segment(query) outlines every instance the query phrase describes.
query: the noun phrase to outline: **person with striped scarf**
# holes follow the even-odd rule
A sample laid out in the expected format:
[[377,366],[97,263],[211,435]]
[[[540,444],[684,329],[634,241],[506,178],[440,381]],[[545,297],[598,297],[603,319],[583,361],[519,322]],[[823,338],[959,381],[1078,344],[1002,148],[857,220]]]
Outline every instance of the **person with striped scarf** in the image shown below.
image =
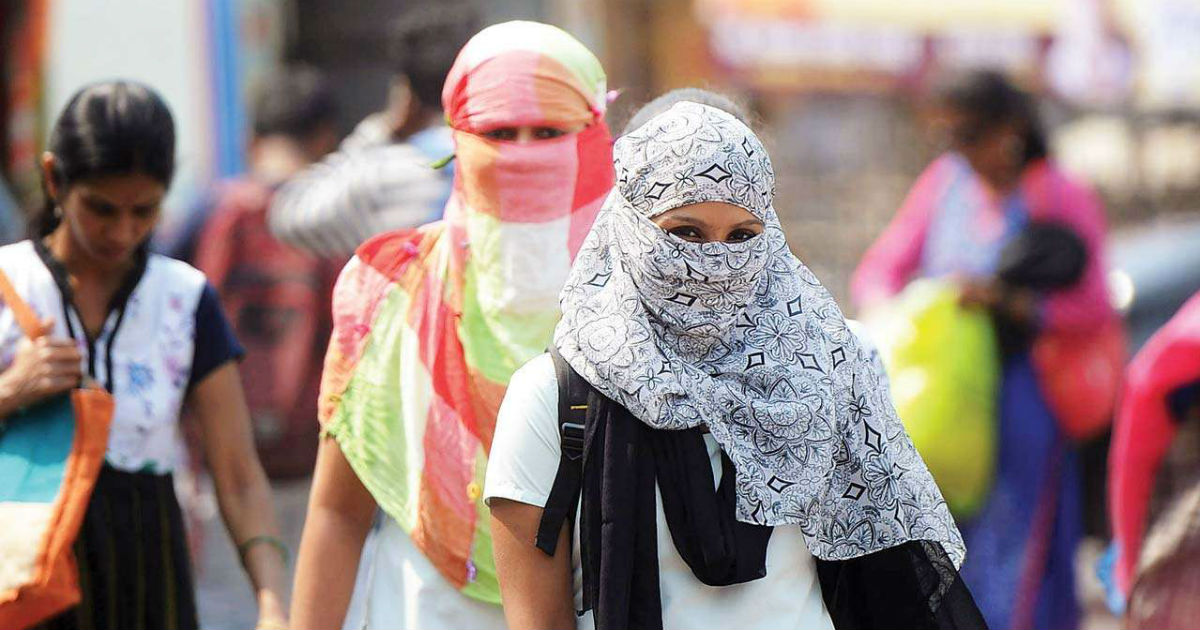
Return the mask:
[[375,237],[361,246],[342,272],[334,292],[334,331],[326,359],[318,411],[323,430],[294,589],[293,624],[301,628],[504,628],[482,484],[498,408],[511,374],[547,347],[559,314],[557,299],[573,259],[613,183],[610,134],[605,124],[606,78],[596,57],[570,35],[550,25],[511,21],[484,29],[465,44],[444,86],[443,105],[454,136],[456,163],[454,188],[442,221]]

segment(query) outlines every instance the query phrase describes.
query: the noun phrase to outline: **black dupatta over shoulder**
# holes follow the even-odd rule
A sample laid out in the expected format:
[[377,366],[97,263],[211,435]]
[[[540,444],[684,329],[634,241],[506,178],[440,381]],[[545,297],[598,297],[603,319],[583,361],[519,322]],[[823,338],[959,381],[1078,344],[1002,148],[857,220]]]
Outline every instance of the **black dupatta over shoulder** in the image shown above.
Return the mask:
[[[597,630],[625,628],[663,628],[659,586],[655,494],[656,485],[661,494],[664,513],[676,549],[699,581],[712,586],[732,585],[765,577],[766,550],[774,528],[740,522],[735,519],[732,465],[724,454],[722,481],[714,490],[709,459],[701,429],[675,431],[654,429],[637,420],[629,412],[588,385],[552,350],[559,382],[560,422],[564,447],[557,476],[539,530],[536,546],[553,556],[561,528],[572,521],[579,503],[584,612],[593,609]],[[837,629],[984,629],[987,625],[950,558],[937,542],[909,541],[897,546],[847,560],[816,560],[817,575],[828,612]]]

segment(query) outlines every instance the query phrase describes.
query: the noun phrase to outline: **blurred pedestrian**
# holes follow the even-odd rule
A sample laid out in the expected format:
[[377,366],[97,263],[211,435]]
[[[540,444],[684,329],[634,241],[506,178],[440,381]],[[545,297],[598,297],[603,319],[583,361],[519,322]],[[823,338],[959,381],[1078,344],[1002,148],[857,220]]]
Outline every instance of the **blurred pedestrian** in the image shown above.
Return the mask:
[[441,107],[441,90],[456,55],[466,40],[478,30],[478,21],[469,4],[456,2],[426,3],[407,9],[394,26],[390,48],[394,70],[386,108],[364,120],[342,144],[340,150],[296,176],[275,198],[270,214],[270,225],[277,238],[317,255],[347,258],[369,237],[392,230],[411,228],[439,219],[451,191],[453,167],[434,169],[434,165],[454,154],[454,144]]
[[70,99],[53,128],[41,163],[46,203],[31,225],[31,239],[0,248],[0,266],[39,315],[53,322],[50,334],[35,344],[17,343],[22,334],[10,314],[0,318],[0,408],[6,413],[78,385],[86,375],[115,396],[116,407],[104,463],[75,546],[80,571],[81,605],[44,624],[51,628],[197,627],[193,586],[182,518],[172,485],[182,406],[190,406],[202,429],[205,454],[214,477],[221,510],[257,595],[260,627],[283,627],[286,622],[283,594],[286,551],[278,541],[269,487],[256,455],[236,363],[243,353],[222,313],[215,292],[198,270],[148,251],[148,241],[175,168],[175,131],[172,116],[162,98],[147,86],[115,80],[85,87]]
[[1200,620],[1200,492],[1200,294],[1196,295],[1148,342],[1131,364],[1117,421],[1111,453],[1110,510],[1118,552],[1116,577],[1119,589],[1127,595],[1126,621],[1128,629],[1193,629]]
[[[1082,375],[1081,366],[1051,374],[1036,369],[1029,349],[1037,339],[1066,332],[1089,339],[1116,321],[1105,286],[1104,218],[1102,205],[1094,193],[1062,172],[1051,159],[1034,101],[997,72],[973,71],[948,77],[936,90],[936,101],[947,124],[952,150],[938,158],[923,172],[887,229],[868,250],[853,277],[852,295],[860,308],[869,309],[897,293],[917,277],[948,277],[961,284],[964,302],[990,310],[1004,347],[997,423],[997,467],[991,491],[980,513],[960,524],[971,557],[962,572],[992,628],[1072,628],[1078,623],[1073,556],[1082,534],[1080,474],[1073,449],[1044,393],[1047,379]],[[1078,260],[1066,260],[1062,271],[1034,253],[1064,239],[1077,244]],[[1034,282],[1011,282],[1003,271]],[[1010,259],[1019,262],[1015,269],[1001,269]],[[1053,231],[1048,240],[1030,233]]]
[[[334,331],[323,376],[320,412],[325,438],[321,441],[295,584],[293,623],[301,628],[504,628],[482,483],[497,410],[510,376],[521,364],[544,350],[559,316],[558,296],[575,255],[612,183],[611,140],[603,118],[606,107],[605,76],[597,59],[580,43],[560,29],[533,22],[509,22],[484,29],[466,43],[445,83],[443,102],[456,147],[455,183],[444,221],[376,237],[363,245],[341,274],[334,295]],[[367,539],[378,508],[381,524]]]
[[277,70],[260,85],[254,100],[254,136],[249,148],[249,174],[220,184],[214,209],[200,235],[195,264],[218,290],[224,310],[232,319],[235,334],[248,352],[240,367],[260,459],[271,479],[303,478],[311,474],[318,444],[317,402],[323,354],[331,328],[329,300],[338,267],[329,261],[280,243],[267,229],[267,211],[277,190],[292,176],[336,147],[336,99],[324,76],[312,68],[294,67]]
[[[748,127],[725,110],[684,100],[650,119],[615,143],[616,184],[586,241],[562,294],[563,319],[556,328],[553,348],[514,373],[499,414],[484,494],[491,507],[496,556],[509,626],[515,628],[574,627],[577,610],[588,613],[596,628],[732,627],[745,628],[980,628],[984,623],[957,571],[965,550],[950,513],[893,410],[878,356],[851,331],[829,293],[790,251],[773,206],[775,177],[764,147]],[[577,561],[573,556],[576,522],[579,544]]]

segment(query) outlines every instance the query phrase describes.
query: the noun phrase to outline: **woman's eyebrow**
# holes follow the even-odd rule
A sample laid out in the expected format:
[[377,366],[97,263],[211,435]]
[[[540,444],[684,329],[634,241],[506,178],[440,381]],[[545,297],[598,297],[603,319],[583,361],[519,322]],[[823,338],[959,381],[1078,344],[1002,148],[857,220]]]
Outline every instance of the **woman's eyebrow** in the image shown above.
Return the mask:
[[81,194],[82,200],[90,205],[104,205],[116,207],[118,204],[100,194],[92,192],[84,192]]
[[735,225],[734,227],[756,226],[761,227],[765,225],[762,220],[756,218],[752,218],[741,222]]
[[709,228],[709,224],[705,221],[697,217],[684,213],[676,213],[666,219],[668,221],[692,224],[702,227]]
[[[94,205],[106,205],[120,208],[120,204],[112,200],[101,194],[90,191],[86,191],[81,194],[82,199],[87,203]],[[160,205],[165,197],[164,195],[153,195],[137,201],[130,206],[133,207],[150,207]]]

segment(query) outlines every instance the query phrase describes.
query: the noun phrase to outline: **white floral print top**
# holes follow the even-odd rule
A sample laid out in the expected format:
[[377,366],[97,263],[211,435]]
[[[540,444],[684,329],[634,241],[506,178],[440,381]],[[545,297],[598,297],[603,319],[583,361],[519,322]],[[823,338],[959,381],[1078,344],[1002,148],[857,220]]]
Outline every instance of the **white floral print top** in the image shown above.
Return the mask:
[[[149,253],[118,294],[100,332],[91,340],[72,304],[62,268],[44,248],[28,240],[0,248],[0,266],[18,292],[42,318],[54,317],[53,336],[74,338],[84,358],[84,371],[114,394],[116,405],[106,458],[108,464],[123,471],[165,474],[174,470],[181,449],[180,414],[188,389],[219,365],[240,357],[241,351],[217,305],[216,296],[201,272],[182,262]],[[10,366],[22,334],[9,309],[0,305],[0,370]]]

